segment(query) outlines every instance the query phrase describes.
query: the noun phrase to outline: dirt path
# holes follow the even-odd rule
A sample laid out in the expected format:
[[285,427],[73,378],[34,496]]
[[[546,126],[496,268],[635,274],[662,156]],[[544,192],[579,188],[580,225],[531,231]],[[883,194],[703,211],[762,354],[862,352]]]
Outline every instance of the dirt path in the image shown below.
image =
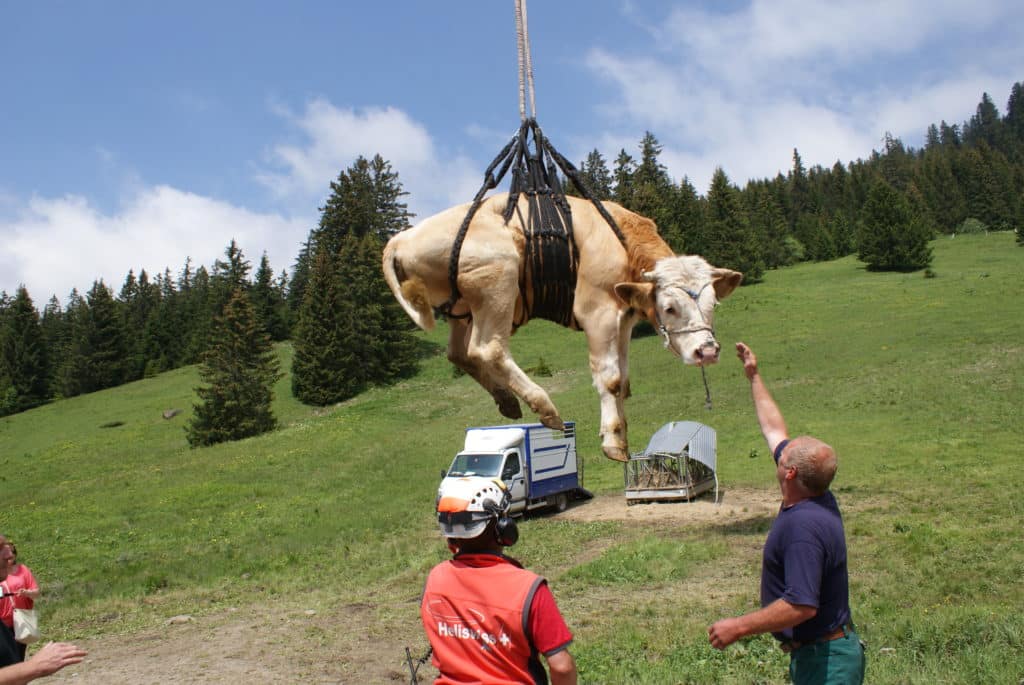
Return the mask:
[[577,504],[559,516],[573,520],[588,521],[646,521],[669,520],[676,524],[685,523],[701,524],[712,523],[728,523],[738,520],[776,514],[779,508],[780,496],[777,490],[764,490],[748,488],[732,488],[719,490],[719,503],[714,502],[712,493],[707,493],[690,502],[680,501],[668,501],[628,504],[623,495],[600,495],[591,500]]
[[[340,604],[332,609],[315,611],[304,607],[258,606],[226,609],[216,613],[169,620],[166,624],[129,635],[115,635],[76,641],[91,653],[84,663],[51,676],[50,681],[66,681],[81,685],[162,685],[169,683],[249,684],[266,682],[299,683],[409,683],[409,674],[405,664],[405,646],[412,648],[414,658],[421,657],[426,647],[416,609],[415,592],[402,602],[394,605]],[[778,491],[735,488],[722,491],[717,505],[708,494],[692,502],[654,503],[628,505],[622,495],[602,495],[570,507],[558,517],[581,521],[616,520],[642,522],[669,520],[675,525],[727,525],[776,514],[779,504]],[[420,683],[430,683],[436,673],[428,663],[419,668]]]

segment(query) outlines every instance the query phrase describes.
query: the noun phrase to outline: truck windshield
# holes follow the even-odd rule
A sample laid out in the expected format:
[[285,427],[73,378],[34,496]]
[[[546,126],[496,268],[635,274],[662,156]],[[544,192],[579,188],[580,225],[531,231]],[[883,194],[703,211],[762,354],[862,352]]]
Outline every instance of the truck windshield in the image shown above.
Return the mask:
[[503,455],[497,454],[458,454],[455,459],[448,474],[450,476],[473,476],[498,477]]

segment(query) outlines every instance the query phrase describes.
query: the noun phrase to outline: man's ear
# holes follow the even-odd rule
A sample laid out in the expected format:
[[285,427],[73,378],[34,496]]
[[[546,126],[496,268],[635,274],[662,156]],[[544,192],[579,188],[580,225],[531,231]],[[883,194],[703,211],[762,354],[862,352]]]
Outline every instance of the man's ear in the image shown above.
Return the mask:
[[712,281],[716,296],[719,300],[723,299],[733,292],[740,284],[743,279],[743,274],[729,269],[719,268],[712,269]]
[[646,313],[654,307],[654,284],[650,283],[641,283],[623,282],[615,285],[614,290],[617,296],[625,303],[632,308]]

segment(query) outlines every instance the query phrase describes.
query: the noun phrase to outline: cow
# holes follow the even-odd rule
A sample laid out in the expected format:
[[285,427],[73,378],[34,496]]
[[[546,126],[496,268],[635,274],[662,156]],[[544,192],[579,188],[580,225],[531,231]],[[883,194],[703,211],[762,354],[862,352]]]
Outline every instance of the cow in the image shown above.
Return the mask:
[[[665,339],[665,346],[687,364],[701,366],[717,362],[720,349],[712,328],[713,310],[719,300],[730,294],[742,281],[742,273],[712,266],[699,256],[677,256],[658,234],[655,223],[612,202],[602,203],[621,231],[623,244],[592,202],[568,196],[574,241],[578,249],[577,272],[567,327],[585,331],[588,344],[591,375],[600,398],[602,450],[609,459],[626,462],[629,457],[624,401],[629,396],[628,353],[632,329],[642,318],[652,322]],[[487,197],[473,216],[461,245],[456,282],[458,296],[447,315],[449,327],[448,359],[471,376],[492,395],[502,416],[512,419],[522,418],[521,398],[547,427],[562,429],[563,421],[547,393],[527,376],[510,356],[508,342],[517,327],[528,320],[536,288],[524,275],[525,239],[522,222],[528,211],[527,199],[521,195],[509,221],[505,220],[507,192]],[[421,329],[432,330],[436,311],[453,296],[448,270],[454,240],[471,206],[467,204],[445,210],[392,237],[384,248],[382,262],[385,280],[404,310]]]

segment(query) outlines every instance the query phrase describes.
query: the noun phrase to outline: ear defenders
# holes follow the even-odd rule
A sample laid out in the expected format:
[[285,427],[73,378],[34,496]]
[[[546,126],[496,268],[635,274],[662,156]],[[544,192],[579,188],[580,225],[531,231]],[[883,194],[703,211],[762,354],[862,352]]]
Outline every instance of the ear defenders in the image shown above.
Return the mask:
[[503,514],[497,517],[495,525],[495,532],[497,541],[501,546],[508,547],[512,546],[517,542],[519,534],[516,522],[512,517]]
[[485,505],[488,510],[495,518],[495,532],[496,540],[501,546],[508,547],[513,546],[517,541],[519,535],[517,525],[514,519],[507,514],[510,501],[510,496],[508,492],[504,490],[502,505],[495,505],[488,503]]

